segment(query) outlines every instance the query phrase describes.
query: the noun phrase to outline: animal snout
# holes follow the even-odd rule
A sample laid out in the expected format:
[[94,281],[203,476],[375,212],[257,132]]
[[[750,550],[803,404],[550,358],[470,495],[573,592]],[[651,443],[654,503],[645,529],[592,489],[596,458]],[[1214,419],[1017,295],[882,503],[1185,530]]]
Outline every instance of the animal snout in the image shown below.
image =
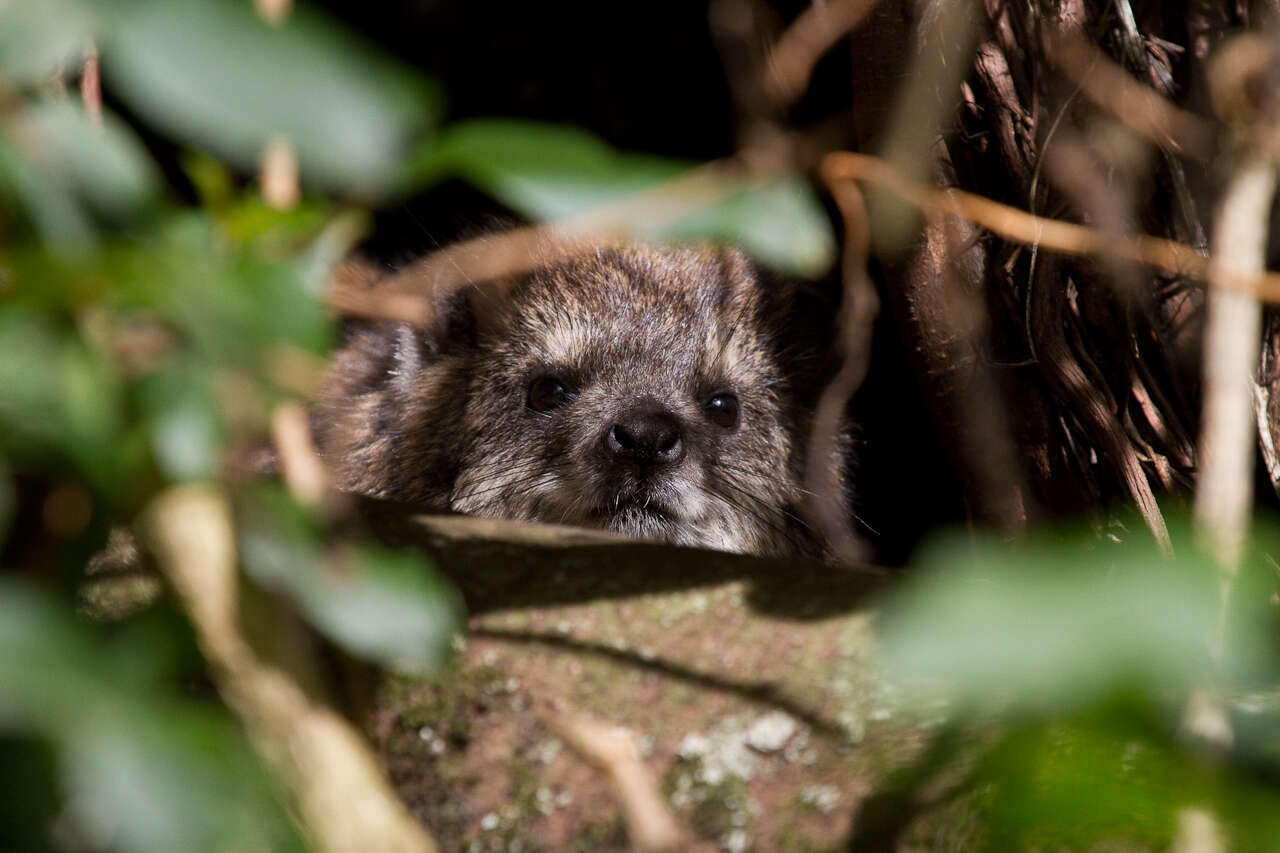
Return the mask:
[[686,450],[680,422],[673,414],[662,408],[651,407],[633,410],[620,417],[606,431],[603,440],[605,451],[614,462],[640,468],[654,468],[676,464],[684,458]]

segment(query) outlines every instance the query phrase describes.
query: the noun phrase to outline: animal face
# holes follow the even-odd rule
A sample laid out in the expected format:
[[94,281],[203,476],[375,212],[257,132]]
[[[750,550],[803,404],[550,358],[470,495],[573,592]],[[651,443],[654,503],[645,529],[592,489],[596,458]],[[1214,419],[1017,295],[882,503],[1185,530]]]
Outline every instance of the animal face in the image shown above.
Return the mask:
[[790,508],[797,502],[796,424],[775,349],[766,295],[748,265],[734,253],[634,248],[602,251],[536,274],[516,287],[477,338],[461,427],[466,439],[449,498],[450,508],[463,513],[596,526],[643,538],[736,551],[788,552],[796,533]]
[[500,297],[479,289],[449,304],[443,328],[427,335],[397,324],[356,324],[333,361],[327,386],[317,401],[314,418],[322,450],[343,489],[473,515],[595,526],[647,539],[742,552],[783,554],[821,551],[797,516],[809,416],[799,394],[820,386],[820,376],[797,381],[797,350],[779,339],[791,329],[786,291],[761,283],[752,267],[735,251],[633,247],[590,250],[525,277]]

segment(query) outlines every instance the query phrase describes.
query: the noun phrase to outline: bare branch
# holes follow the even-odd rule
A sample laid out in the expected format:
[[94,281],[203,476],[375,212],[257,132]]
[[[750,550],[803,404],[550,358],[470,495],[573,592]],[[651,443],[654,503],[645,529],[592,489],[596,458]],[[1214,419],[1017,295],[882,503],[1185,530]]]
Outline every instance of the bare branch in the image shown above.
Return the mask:
[[[829,180],[862,180],[883,188],[923,210],[953,214],[986,228],[1006,239],[1069,255],[1082,256],[1104,256],[1109,252],[1118,259],[1141,263],[1193,281],[1204,282],[1208,278],[1209,258],[1189,246],[1170,240],[1144,235],[1136,235],[1123,240],[1086,226],[1040,217],[981,196],[956,189],[934,189],[906,180],[881,159],[852,152],[833,152],[824,160],[823,171]],[[1252,276],[1231,276],[1214,281],[1214,285],[1235,289],[1270,303],[1280,303],[1280,272],[1260,271]]]
[[270,138],[263,149],[259,164],[259,186],[263,199],[269,206],[281,210],[289,210],[297,205],[301,197],[299,182],[299,167],[297,154],[290,140],[282,135]]
[[576,750],[609,776],[624,812],[632,845],[639,851],[660,851],[680,849],[688,836],[680,827],[659,792],[654,778],[638,753],[632,733],[626,729],[610,725],[579,714],[562,713],[552,719],[552,726]]
[[348,315],[405,322],[418,327],[431,327],[437,318],[436,307],[444,297],[464,287],[481,285],[498,294],[511,285],[513,277],[638,233],[647,233],[742,191],[752,180],[769,181],[780,171],[785,151],[743,151],[739,157],[713,161],[664,183],[562,221],[529,226],[459,242],[427,256],[380,281],[366,269],[359,273],[340,265],[325,300],[331,307]]
[[810,520],[823,534],[834,555],[840,562],[851,565],[866,559],[865,548],[850,528],[848,507],[842,497],[843,472],[840,465],[839,441],[843,432],[846,408],[865,378],[869,367],[873,324],[880,308],[880,299],[868,276],[866,268],[870,243],[869,222],[862,192],[850,183],[831,184],[830,190],[841,211],[846,233],[842,267],[844,287],[841,310],[841,368],[824,390],[816,407],[806,457],[805,485],[807,491],[805,506]]
[[257,12],[262,19],[273,26],[278,26],[284,23],[292,10],[294,0],[254,0],[254,5]]
[[1261,305],[1244,284],[1257,277],[1265,261],[1270,211],[1276,188],[1276,167],[1269,157],[1254,156],[1242,164],[1228,184],[1211,240],[1215,258],[1209,269],[1210,283],[1205,334],[1203,418],[1199,449],[1200,465],[1194,512],[1200,532],[1209,541],[1223,571],[1233,576],[1243,551],[1251,507],[1254,452],[1254,375],[1260,355]]
[[102,120],[102,99],[99,57],[96,44],[91,41],[84,48],[80,87],[82,101],[91,120],[96,124],[100,124]]
[[329,484],[329,475],[318,455],[312,438],[307,411],[302,405],[296,402],[286,402],[277,406],[272,413],[271,420],[272,438],[279,456],[281,472],[290,494],[302,505],[314,508],[320,506],[328,492]]
[[835,0],[811,5],[795,19],[769,52],[764,83],[765,91],[782,103],[789,103],[800,97],[808,87],[813,70],[817,63],[840,39],[853,30],[876,4],[877,0]]
[[145,515],[144,529],[159,566],[176,591],[188,615],[221,695],[243,722],[257,750],[274,769],[295,801],[302,824],[318,850],[328,853],[362,853],[373,850],[401,853],[434,853],[437,846],[396,797],[362,738],[332,710],[313,704],[296,682],[283,672],[261,662],[239,629],[235,539],[230,509],[224,494],[208,486],[174,487],[158,496]]

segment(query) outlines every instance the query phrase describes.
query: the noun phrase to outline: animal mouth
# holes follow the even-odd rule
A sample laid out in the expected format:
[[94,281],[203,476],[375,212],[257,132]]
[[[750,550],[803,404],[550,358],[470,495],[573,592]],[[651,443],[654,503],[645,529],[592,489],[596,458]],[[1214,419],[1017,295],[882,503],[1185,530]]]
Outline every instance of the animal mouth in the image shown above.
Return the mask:
[[599,505],[592,514],[593,519],[599,526],[643,538],[665,538],[662,532],[679,523],[681,517],[669,504],[651,496],[639,495],[622,495]]
[[662,521],[673,521],[677,519],[673,510],[663,502],[649,497],[634,496],[620,498],[599,508],[596,512],[598,516],[608,520],[628,517],[645,518]]

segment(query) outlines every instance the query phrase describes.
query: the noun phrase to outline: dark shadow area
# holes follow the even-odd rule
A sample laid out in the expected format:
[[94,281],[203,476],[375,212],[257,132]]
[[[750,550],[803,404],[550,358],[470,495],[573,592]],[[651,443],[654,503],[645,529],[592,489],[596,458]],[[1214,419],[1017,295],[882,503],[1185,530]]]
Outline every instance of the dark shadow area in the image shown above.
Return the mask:
[[[926,809],[935,806],[944,795],[938,795],[926,801],[920,791],[955,759],[962,740],[958,725],[948,724],[930,743],[919,758],[894,773],[873,795],[862,801],[854,820],[854,829],[845,848],[850,853],[892,853],[898,849],[904,833],[915,819]],[[946,788],[950,792],[964,786],[962,778]]]
[[399,505],[365,499],[360,508],[374,530],[387,544],[425,548],[459,587],[471,614],[694,589],[742,579],[753,583],[748,601],[755,610],[773,616],[798,620],[819,619],[847,612],[865,604],[869,596],[885,586],[889,575],[877,567],[846,569],[804,559],[781,560],[614,538],[592,531],[452,516],[423,516]]

